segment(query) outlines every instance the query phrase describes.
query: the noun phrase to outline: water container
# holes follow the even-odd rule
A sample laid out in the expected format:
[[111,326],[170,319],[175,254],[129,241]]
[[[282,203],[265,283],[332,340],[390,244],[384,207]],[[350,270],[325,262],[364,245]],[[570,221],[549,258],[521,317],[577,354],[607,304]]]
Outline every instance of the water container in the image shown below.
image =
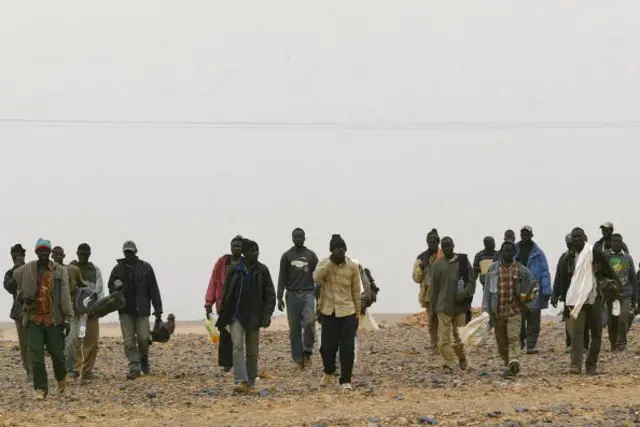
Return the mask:
[[81,316],[80,318],[80,322],[78,336],[80,338],[84,338],[86,335],[86,318],[85,316]]
[[457,293],[460,294],[464,293],[465,291],[465,283],[463,279],[461,278],[460,278],[457,283]]
[[619,315],[620,317],[621,309],[620,301],[615,299],[612,304],[612,316],[618,317]]

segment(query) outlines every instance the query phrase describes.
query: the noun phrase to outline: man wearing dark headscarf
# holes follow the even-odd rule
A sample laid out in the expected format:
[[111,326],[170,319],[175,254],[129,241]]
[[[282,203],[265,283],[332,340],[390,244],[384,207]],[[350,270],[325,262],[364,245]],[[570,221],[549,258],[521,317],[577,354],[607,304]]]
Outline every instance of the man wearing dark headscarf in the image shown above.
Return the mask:
[[[205,307],[207,319],[214,312],[212,308],[215,304],[218,315],[221,311],[224,282],[227,272],[242,261],[242,248],[243,238],[240,234],[231,239],[230,248],[230,254],[226,254],[220,257],[215,264],[211,275],[205,298]],[[220,328],[220,339],[218,347],[218,364],[225,372],[229,372],[233,365],[233,350],[231,336],[225,328]]]
[[23,366],[29,378],[31,377],[31,368],[29,362],[26,341],[26,335],[25,326],[22,320],[21,305],[17,298],[18,285],[13,276],[13,272],[19,267],[25,264],[25,258],[26,252],[21,244],[16,244],[10,248],[10,253],[13,263],[13,267],[6,272],[4,278],[3,285],[6,291],[10,293],[13,297],[13,302],[10,314],[10,318],[15,322]]
[[358,265],[352,261],[346,258],[347,245],[339,234],[333,234],[330,243],[330,257],[320,261],[314,273],[314,280],[320,284],[320,293],[318,303],[318,310],[322,316],[321,354],[324,374],[320,385],[324,387],[331,384],[336,372],[336,352],[340,352],[340,377],[339,382],[343,391],[352,390],[351,379],[355,354],[355,338],[358,326],[358,315],[361,311],[360,285],[361,279]]
[[238,264],[232,267],[225,279],[223,291],[221,310],[217,325],[220,329],[228,328],[231,334],[233,346],[234,393],[249,393],[253,387],[258,374],[258,361],[260,328],[269,328],[276,303],[276,297],[274,285],[268,267],[258,261],[259,253],[258,243],[244,238],[242,245],[242,252],[244,259]]
[[428,233],[426,239],[428,249],[420,254],[419,254],[414,264],[412,276],[415,283],[420,284],[419,301],[422,307],[426,310],[428,322],[428,327],[432,349],[434,353],[438,352],[437,348],[438,338],[438,322],[437,313],[431,310],[432,305],[430,304],[431,298],[432,270],[434,265],[442,256],[442,251],[439,246],[440,240],[437,230],[434,228]]

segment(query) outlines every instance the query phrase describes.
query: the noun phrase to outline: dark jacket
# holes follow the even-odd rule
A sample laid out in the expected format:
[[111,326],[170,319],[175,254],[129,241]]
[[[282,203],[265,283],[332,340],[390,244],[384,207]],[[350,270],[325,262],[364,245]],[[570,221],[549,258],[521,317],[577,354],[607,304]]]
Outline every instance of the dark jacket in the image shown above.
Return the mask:
[[14,320],[19,320],[21,317],[21,306],[17,299],[17,293],[18,287],[17,283],[13,277],[13,273],[16,267],[9,269],[5,274],[3,284],[5,290],[13,296],[13,302],[10,313],[10,318]]
[[155,274],[152,266],[148,263],[138,259],[138,263],[135,267],[135,272],[131,278],[128,273],[128,269],[125,264],[125,259],[117,259],[117,263],[112,271],[108,281],[108,288],[110,294],[114,292],[114,282],[118,279],[124,283],[123,295],[127,295],[127,289],[131,286],[136,286],[136,309],[138,317],[149,317],[151,313],[150,307],[153,303],[154,315],[158,316],[162,314],[163,310],[161,297]]
[[636,303],[638,298],[635,264],[633,258],[626,252],[623,251],[618,254],[611,253],[609,256],[609,263],[614,271],[616,271],[623,287],[620,290],[620,298],[630,298],[632,303]]
[[[454,261],[450,261],[444,256],[437,261],[433,267],[433,276],[431,300],[430,302],[433,312],[455,315],[466,313],[469,308],[470,301],[473,297],[475,292],[476,281],[471,264],[465,254],[458,254]],[[458,292],[458,283],[461,279],[464,287],[463,292]]]
[[[244,262],[231,268],[226,276],[223,289],[222,302],[222,309],[219,315],[217,326],[221,329],[229,325],[233,322],[239,304],[238,295],[243,295],[246,299],[243,303],[243,326],[249,330],[255,330],[265,326],[265,319],[271,318],[275,309],[276,301],[275,288],[268,267],[259,262],[248,273]],[[243,289],[247,273],[251,275],[249,280],[251,289]]]
[[[611,252],[610,244],[610,240],[609,242],[605,242],[603,237],[594,243],[594,248],[596,248],[602,252],[606,255]],[[622,249],[625,253],[629,253],[628,247],[627,246],[625,242],[622,242]]]

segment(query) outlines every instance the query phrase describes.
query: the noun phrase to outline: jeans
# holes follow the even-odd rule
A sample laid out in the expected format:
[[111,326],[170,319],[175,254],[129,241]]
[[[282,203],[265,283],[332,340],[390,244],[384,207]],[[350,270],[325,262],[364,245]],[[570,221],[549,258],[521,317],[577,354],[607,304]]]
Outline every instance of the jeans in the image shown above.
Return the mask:
[[294,361],[301,364],[304,360],[304,354],[311,355],[315,341],[315,295],[313,291],[305,292],[294,292],[288,291],[285,296],[286,300],[286,307],[290,333],[291,354]]
[[533,350],[536,347],[540,332],[541,326],[541,310],[535,310],[525,309],[522,313],[521,318],[522,322],[521,324],[520,341],[521,349]]
[[64,349],[65,344],[64,329],[60,326],[47,326],[41,323],[37,324],[31,322],[27,325],[26,334],[33,377],[33,385],[36,390],[40,390],[46,393],[48,392],[48,380],[45,362],[45,348],[50,353],[53,365],[55,379],[59,382],[65,379],[66,374]]
[[79,336],[80,319],[78,315],[73,316],[70,322],[70,331],[69,335],[65,339],[65,366],[67,372],[73,372],[75,367],[76,357],[76,342],[80,339]]
[[124,350],[129,363],[129,372],[140,372],[141,368],[140,361],[141,358],[148,358],[150,333],[149,317],[139,317],[121,313],[119,317],[122,334],[124,342]]
[[[598,296],[593,304],[584,304],[577,318],[578,319],[569,318],[570,325],[569,326],[572,336],[572,343],[583,343],[586,330],[589,328],[591,335],[591,340],[586,361],[586,369],[595,371],[598,362],[601,346],[602,322],[602,298]],[[583,354],[584,352],[582,346],[578,345],[572,345],[571,350],[571,368],[578,370],[582,369]]]
[[325,374],[332,375],[336,373],[336,353],[339,352],[340,364],[340,384],[351,383],[355,354],[355,338],[357,330],[357,321],[356,314],[344,317],[328,316],[323,316],[322,321],[322,325],[321,346],[320,351],[323,363],[323,369]]
[[233,358],[234,384],[248,383],[250,385],[254,385],[258,374],[259,342],[260,334],[260,329],[248,330],[243,326],[241,322],[235,319],[231,326],[231,338],[233,345]]
[[26,336],[26,327],[23,323],[22,319],[16,319],[15,322],[16,328],[19,344],[22,363],[27,375],[31,375],[31,366],[29,358],[29,353]]
[[220,333],[220,338],[218,346],[218,366],[226,368],[231,368],[233,365],[233,345],[231,335],[225,328],[219,329]]

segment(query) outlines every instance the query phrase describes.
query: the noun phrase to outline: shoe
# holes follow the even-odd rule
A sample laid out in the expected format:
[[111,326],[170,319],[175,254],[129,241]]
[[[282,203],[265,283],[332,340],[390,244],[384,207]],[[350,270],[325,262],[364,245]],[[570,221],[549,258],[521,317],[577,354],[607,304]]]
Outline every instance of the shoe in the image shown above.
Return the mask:
[[468,363],[466,359],[467,358],[459,360],[459,366],[460,370],[464,371],[465,370],[468,368]]
[[570,374],[579,375],[582,373],[582,369],[580,367],[572,366],[569,368],[569,372]]
[[61,395],[65,393],[66,389],[66,379],[64,379],[59,381],[58,381],[57,385],[58,389],[58,394]]
[[235,394],[245,394],[249,393],[251,388],[247,382],[243,382],[239,384],[238,384],[234,387],[233,392]]
[[520,365],[518,361],[513,361],[508,364],[508,368],[509,374],[513,377],[517,376],[520,371]]
[[140,377],[141,376],[141,372],[139,371],[130,371],[127,375],[126,379],[129,380],[134,380]]
[[341,389],[343,392],[347,392],[353,390],[353,388],[350,383],[344,383],[340,385]]
[[43,390],[36,390],[35,393],[35,400],[40,401],[45,400],[47,396],[47,392]]
[[333,383],[335,379],[335,375],[325,374],[327,373],[323,374],[321,381],[321,387],[325,387],[329,386]]
[[312,354],[310,353],[305,352],[303,362],[305,368],[310,367],[312,367]]
[[536,349],[527,349],[526,354],[531,355],[535,355],[539,353],[540,352]]
[[149,360],[148,356],[142,356],[140,359],[140,365],[142,373],[143,373],[146,375],[150,375],[150,371]]
[[297,369],[302,370],[306,369],[305,368],[305,366],[304,362],[294,362]]
[[593,376],[598,375],[598,372],[596,367],[587,367],[586,370],[586,374],[590,376]]

